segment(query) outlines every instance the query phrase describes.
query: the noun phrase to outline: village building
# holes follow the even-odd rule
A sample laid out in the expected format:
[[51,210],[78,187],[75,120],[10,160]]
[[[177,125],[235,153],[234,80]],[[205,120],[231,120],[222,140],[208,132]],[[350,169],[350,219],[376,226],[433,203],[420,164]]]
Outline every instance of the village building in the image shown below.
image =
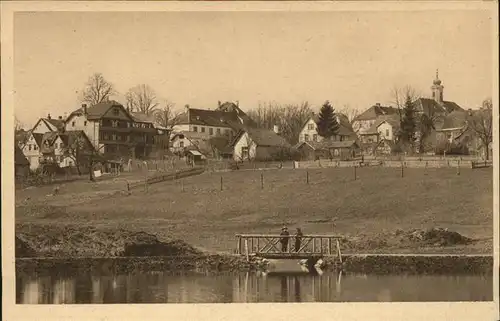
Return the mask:
[[360,141],[363,146],[363,149],[370,154],[372,154],[370,150],[379,145],[380,141],[391,142],[390,144],[394,144],[396,142],[397,136],[400,126],[399,115],[392,115],[379,118],[371,127],[359,133]]
[[85,104],[80,108],[71,113],[66,120],[66,130],[83,130],[98,152],[108,159],[143,158],[149,157],[153,150],[158,129],[154,125],[149,119],[146,120],[138,115],[132,116],[130,112],[122,105],[118,102],[112,100],[102,102],[90,107]]
[[488,155],[492,155],[492,146],[483,146],[483,144],[476,133],[471,126],[473,119],[482,111],[470,109],[466,111],[455,111],[449,114],[444,118],[442,126],[436,130],[436,138],[438,147],[449,146],[454,146],[456,150],[450,152],[455,152],[479,156],[486,158],[486,148],[490,148]]
[[78,165],[78,170],[83,171],[84,169],[88,170],[89,163],[89,159],[95,152],[93,145],[83,131],[76,131],[52,132],[46,132],[43,136],[40,150],[42,155],[40,159],[40,165],[56,165],[60,168],[72,168]]
[[320,159],[343,160],[351,160],[360,155],[361,150],[359,144],[356,140],[332,141],[328,140],[324,140],[320,142],[308,141],[299,142],[294,148],[299,152],[301,160],[316,160]]
[[262,129],[250,127],[240,130],[237,134],[232,144],[233,154],[233,159],[236,161],[266,161],[282,159],[291,154],[291,145],[283,137],[278,134],[278,129],[275,125],[275,130]]
[[375,104],[362,113],[357,116],[353,121],[352,127],[354,131],[358,134],[362,134],[369,129],[376,123],[379,118],[384,117],[390,116],[399,115],[399,112],[397,108],[393,107],[386,106],[382,106],[379,102]]
[[[299,142],[320,142],[324,138],[317,134],[317,124],[319,120],[319,114],[313,113],[311,117],[306,121],[302,128],[299,134]],[[334,141],[342,141],[356,138],[355,133],[346,115],[341,114],[337,114],[337,121],[339,125],[339,128],[336,134],[332,137],[330,139]]]
[[177,124],[173,128],[173,132],[194,132],[199,133],[207,138],[217,136],[225,135],[229,137],[234,137],[237,132],[246,126],[253,126],[253,122],[239,107],[239,103],[226,102],[222,104],[219,100],[218,107],[214,110],[192,108],[188,105],[185,106],[185,111],[179,117]]

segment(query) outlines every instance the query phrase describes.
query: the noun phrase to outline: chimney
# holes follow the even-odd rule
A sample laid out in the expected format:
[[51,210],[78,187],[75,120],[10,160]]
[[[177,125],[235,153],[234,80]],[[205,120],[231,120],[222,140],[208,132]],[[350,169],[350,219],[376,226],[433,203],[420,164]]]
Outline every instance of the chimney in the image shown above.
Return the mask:
[[470,107],[468,110],[468,115],[471,116],[472,116],[472,110]]
[[279,126],[278,125],[274,125],[273,130],[276,134],[279,134]]
[[236,102],[236,106],[239,107],[239,101],[237,100]]
[[58,119],[61,120],[62,120],[62,116],[59,116]]
[[220,106],[222,105],[220,99],[218,102],[218,107],[222,107]]
[[47,116],[47,120],[48,118],[50,121],[51,117],[50,112]]
[[380,103],[376,103],[376,106],[379,107],[381,106]]
[[87,115],[87,104],[82,104],[82,108],[84,115]]

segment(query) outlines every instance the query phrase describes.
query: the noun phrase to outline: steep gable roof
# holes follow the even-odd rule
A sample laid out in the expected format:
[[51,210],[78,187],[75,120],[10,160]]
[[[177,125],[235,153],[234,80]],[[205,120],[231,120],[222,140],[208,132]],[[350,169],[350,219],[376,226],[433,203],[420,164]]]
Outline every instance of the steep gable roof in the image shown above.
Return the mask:
[[354,119],[359,121],[362,120],[372,120],[384,115],[391,115],[398,114],[398,109],[394,107],[384,106],[378,105],[378,104],[372,106],[362,113],[358,115],[358,116]]
[[[128,117],[132,120],[134,120],[130,114],[123,105],[118,102],[114,100],[105,101],[89,107],[87,107],[87,118],[90,120],[98,120],[102,118],[112,107],[117,107],[123,110]],[[67,121],[74,115],[79,115],[83,114],[83,106],[74,111],[68,116]]]
[[233,145],[242,137],[245,132],[249,135],[250,139],[258,146],[275,147],[291,147],[289,143],[282,137],[271,130],[258,128],[247,128],[240,131],[235,138]]
[[234,103],[226,102],[218,107],[216,110],[189,108],[189,116],[186,111],[179,116],[179,124],[189,124],[202,126],[223,127],[228,127],[234,130],[239,130],[245,127],[255,127],[255,122],[249,117]]
[[19,147],[15,144],[15,165],[25,166],[29,166],[30,164],[29,162]]
[[467,123],[468,114],[464,111],[454,111],[447,115],[444,119],[443,125],[442,125],[441,129],[443,130],[455,128],[460,128],[464,127]]

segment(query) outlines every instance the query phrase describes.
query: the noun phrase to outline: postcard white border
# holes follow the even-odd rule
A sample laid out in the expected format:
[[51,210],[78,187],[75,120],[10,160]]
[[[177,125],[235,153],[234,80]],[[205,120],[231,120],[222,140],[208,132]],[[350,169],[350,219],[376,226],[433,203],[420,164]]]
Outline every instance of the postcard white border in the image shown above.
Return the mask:
[[[2,81],[1,85],[2,157],[2,222],[3,314],[6,320],[128,320],[198,320],[301,320],[320,319],[355,320],[500,320],[499,307],[499,234],[500,221],[498,217],[499,209],[498,159],[499,153],[498,135],[499,131],[498,62],[498,22],[497,3],[493,1],[443,1],[439,2],[419,1],[395,2],[391,1],[315,2],[311,1],[281,2],[270,1],[262,2],[117,2],[80,2],[50,1],[16,2],[1,2],[1,67]],[[492,24],[494,49],[492,53],[495,66],[492,71],[493,82],[494,130],[494,261],[494,302],[459,303],[322,303],[278,304],[274,303],[242,304],[211,304],[87,305],[49,306],[15,305],[14,235],[13,136],[13,72],[13,13],[19,11],[285,11],[307,12],[312,11],[425,11],[427,10],[490,10],[493,18]]]

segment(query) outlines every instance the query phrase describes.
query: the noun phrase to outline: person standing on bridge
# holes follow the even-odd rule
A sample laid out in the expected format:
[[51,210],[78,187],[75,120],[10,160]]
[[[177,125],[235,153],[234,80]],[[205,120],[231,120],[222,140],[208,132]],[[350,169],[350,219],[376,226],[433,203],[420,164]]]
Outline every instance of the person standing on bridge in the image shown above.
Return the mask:
[[280,240],[282,248],[282,252],[287,252],[289,240],[289,235],[290,235],[286,226],[285,225],[282,229],[282,231],[280,234],[281,237]]
[[303,236],[303,234],[300,228],[298,228],[296,229],[295,240],[295,252],[298,252],[300,248],[301,244],[301,240]]

